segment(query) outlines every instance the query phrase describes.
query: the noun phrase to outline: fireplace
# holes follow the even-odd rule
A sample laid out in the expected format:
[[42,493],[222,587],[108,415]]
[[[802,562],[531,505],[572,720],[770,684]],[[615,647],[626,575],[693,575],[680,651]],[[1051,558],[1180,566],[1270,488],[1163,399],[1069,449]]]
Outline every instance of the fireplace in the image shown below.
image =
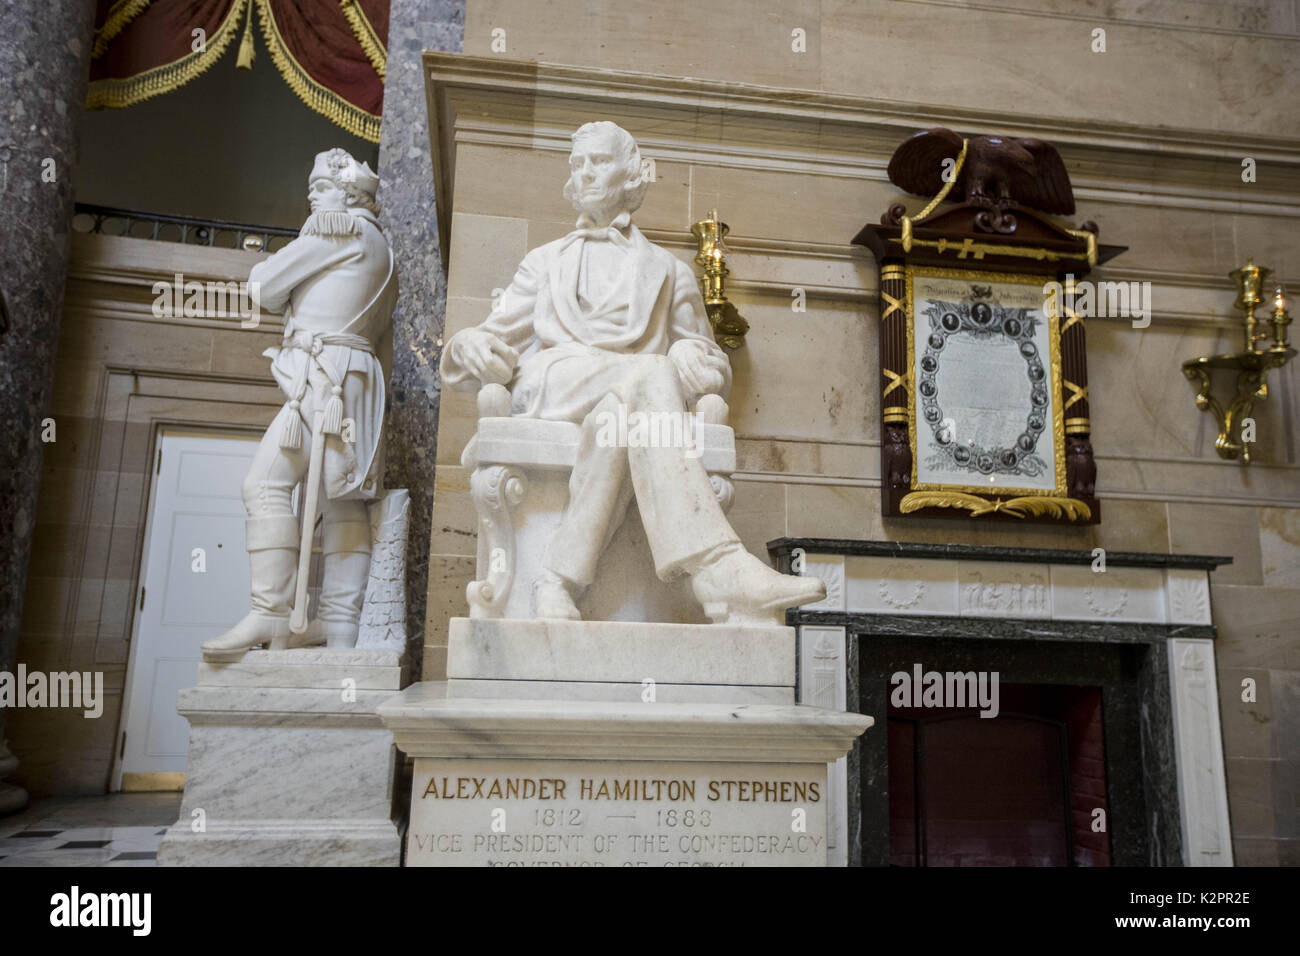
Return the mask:
[[1208,573],[1229,558],[1108,552],[1100,569],[1094,552],[785,538],[768,544],[782,568],[819,576],[829,585],[826,601],[789,612],[800,637],[800,701],[869,714],[878,722],[832,770],[829,843],[838,864],[875,866],[1006,865],[1232,865],[1210,618]]
[[997,715],[985,718],[977,707],[921,707],[888,705],[886,737],[888,771],[889,863],[896,866],[1109,866],[1110,852],[1101,687],[999,683]]

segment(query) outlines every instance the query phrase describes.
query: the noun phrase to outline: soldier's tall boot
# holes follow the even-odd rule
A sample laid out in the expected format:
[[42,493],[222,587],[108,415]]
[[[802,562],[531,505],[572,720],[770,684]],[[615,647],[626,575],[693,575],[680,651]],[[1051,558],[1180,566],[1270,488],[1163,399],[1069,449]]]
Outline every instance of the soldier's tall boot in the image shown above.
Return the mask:
[[303,646],[324,644],[330,648],[355,648],[359,630],[359,622],[369,574],[371,555],[371,528],[362,503],[360,518],[349,515],[348,520],[332,520],[327,516],[322,533],[323,575],[317,614],[308,629]]
[[246,518],[246,548],[249,552],[251,609],[248,614],[228,632],[201,645],[204,659],[210,662],[238,661],[249,648],[261,643],[281,647],[288,647],[290,610],[295,588],[299,540],[299,526],[296,516],[285,516]]

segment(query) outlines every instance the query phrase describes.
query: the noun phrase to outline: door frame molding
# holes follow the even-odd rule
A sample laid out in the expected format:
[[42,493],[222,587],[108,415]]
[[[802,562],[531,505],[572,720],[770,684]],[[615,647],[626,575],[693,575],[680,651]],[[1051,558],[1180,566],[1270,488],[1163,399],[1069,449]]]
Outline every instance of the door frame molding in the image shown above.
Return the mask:
[[[110,793],[121,789],[122,735],[125,729],[126,693],[134,664],[138,604],[156,475],[155,462],[161,430],[168,429],[230,434],[263,432],[283,404],[283,395],[275,383],[259,377],[106,366],[100,391],[102,413],[94,437],[95,479],[89,487],[88,527],[109,527],[110,542],[101,565],[93,568],[85,558],[68,596],[69,615],[98,594],[98,609],[79,615],[87,630],[73,639],[91,643],[95,669],[105,672],[104,725],[113,727],[105,786]],[[133,564],[127,572],[112,567],[107,555],[129,548]],[[137,476],[144,476],[134,494],[129,483]]]

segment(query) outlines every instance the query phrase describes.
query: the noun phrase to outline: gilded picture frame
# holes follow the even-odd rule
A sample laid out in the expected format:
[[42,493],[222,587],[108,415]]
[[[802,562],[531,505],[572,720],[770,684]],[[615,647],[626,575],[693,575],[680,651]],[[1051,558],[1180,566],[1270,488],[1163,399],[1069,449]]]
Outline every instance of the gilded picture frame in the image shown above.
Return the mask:
[[1087,506],[1070,497],[1067,489],[1065,415],[1062,394],[1061,326],[1058,311],[1044,307],[1044,275],[908,265],[902,269],[905,282],[906,418],[911,455],[910,492],[901,504],[904,512],[926,508],[961,508],[974,515],[1002,511],[1010,515],[1088,519]]

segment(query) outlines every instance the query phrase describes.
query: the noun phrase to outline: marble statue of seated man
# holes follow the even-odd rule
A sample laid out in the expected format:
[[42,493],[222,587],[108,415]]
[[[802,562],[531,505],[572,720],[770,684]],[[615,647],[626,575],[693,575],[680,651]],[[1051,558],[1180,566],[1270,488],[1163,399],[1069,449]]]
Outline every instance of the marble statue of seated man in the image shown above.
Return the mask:
[[586,123],[573,134],[569,178],[563,193],[580,213],[575,232],[529,251],[485,322],[451,337],[441,359],[442,380],[452,388],[473,389],[489,384],[510,385],[512,415],[579,424],[583,435],[569,484],[569,500],[533,588],[533,614],[539,618],[579,619],[575,600],[594,579],[600,557],[635,497],[660,579],[689,575],[693,594],[714,623],[782,623],[784,609],[824,598],[824,584],[815,578],[780,574],[746,551],[724,515],[699,456],[691,446],[653,447],[654,442],[610,441],[609,421],[621,415],[686,416],[703,394],[727,395],[731,376],[729,361],[714,340],[692,268],[646,239],[629,218],[641,203],[650,180],[633,137],[613,122]]

